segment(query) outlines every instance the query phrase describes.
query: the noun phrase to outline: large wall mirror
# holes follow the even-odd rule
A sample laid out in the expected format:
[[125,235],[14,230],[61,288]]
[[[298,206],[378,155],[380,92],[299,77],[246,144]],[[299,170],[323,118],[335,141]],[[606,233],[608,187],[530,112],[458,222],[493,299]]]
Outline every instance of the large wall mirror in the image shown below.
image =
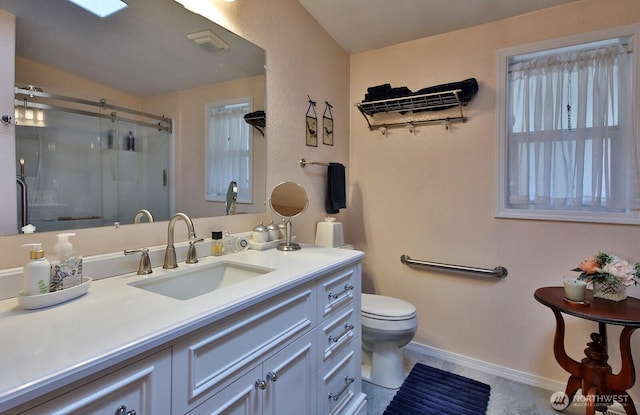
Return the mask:
[[[102,19],[66,0],[27,1],[21,0],[0,0],[0,9],[16,16],[15,100],[17,223],[17,233],[27,202],[28,222],[36,224],[37,231],[46,231],[132,223],[139,209],[147,209],[156,221],[167,220],[174,212],[183,212],[194,218],[226,215],[226,194],[212,195],[206,184],[215,181],[207,164],[228,158],[217,145],[215,158],[210,153],[209,136],[223,116],[212,117],[211,107],[220,112],[228,102],[246,102],[245,113],[264,112],[266,99],[265,51],[201,16],[190,12],[174,0],[127,0],[128,7]],[[263,132],[245,123],[249,145],[243,150],[250,161],[236,178],[232,172],[218,188],[227,190],[229,181],[234,180],[246,196],[238,200],[234,214],[265,212],[266,141]],[[232,141],[237,130],[235,126],[227,139]],[[94,106],[92,110],[84,109],[85,101]],[[25,198],[21,193],[26,184]]]

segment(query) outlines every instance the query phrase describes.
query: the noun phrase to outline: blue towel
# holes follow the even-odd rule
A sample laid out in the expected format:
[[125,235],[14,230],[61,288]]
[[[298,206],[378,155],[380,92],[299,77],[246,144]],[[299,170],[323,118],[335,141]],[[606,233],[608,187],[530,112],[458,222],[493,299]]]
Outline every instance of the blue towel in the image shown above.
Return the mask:
[[340,208],[346,208],[346,193],[345,170],[344,164],[336,163],[329,163],[327,177],[326,211],[326,213],[333,214],[338,213]]

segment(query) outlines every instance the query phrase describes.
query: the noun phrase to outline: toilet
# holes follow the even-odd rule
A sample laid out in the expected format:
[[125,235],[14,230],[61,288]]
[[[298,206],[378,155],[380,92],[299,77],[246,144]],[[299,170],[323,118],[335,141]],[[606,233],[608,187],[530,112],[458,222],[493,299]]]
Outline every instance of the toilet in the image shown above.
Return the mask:
[[371,383],[395,390],[401,386],[405,378],[403,359],[401,348],[408,344],[413,338],[417,330],[417,320],[416,309],[412,304],[400,299],[386,296],[363,293],[361,299],[362,357],[362,379]]

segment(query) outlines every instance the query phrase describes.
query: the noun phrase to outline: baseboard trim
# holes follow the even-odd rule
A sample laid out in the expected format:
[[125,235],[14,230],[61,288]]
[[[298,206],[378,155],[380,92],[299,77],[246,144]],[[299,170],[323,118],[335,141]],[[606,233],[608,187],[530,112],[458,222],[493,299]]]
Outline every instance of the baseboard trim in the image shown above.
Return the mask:
[[[412,341],[404,347],[404,351],[414,352],[455,364],[480,371],[489,374],[547,390],[551,392],[564,391],[566,387],[566,383],[534,375],[524,372],[483,361]],[[625,413],[622,407],[616,404],[609,409],[608,414],[616,415]],[[640,409],[637,404],[635,408]]]
[[412,341],[403,348],[406,350],[424,354],[450,363],[459,364],[463,366],[481,371],[486,373],[540,388],[554,392],[557,391],[562,391],[566,388],[566,383],[534,375],[524,372],[483,361],[430,346],[418,343]]

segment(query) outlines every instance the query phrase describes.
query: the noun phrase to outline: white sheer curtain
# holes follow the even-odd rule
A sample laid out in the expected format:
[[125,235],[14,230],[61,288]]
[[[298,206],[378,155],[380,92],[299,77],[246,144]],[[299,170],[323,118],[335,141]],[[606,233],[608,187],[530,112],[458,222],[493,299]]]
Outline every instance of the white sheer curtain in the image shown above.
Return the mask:
[[209,121],[209,136],[207,176],[207,196],[213,198],[225,196],[230,182],[234,179],[238,184],[239,191],[238,200],[251,200],[251,189],[250,185],[251,171],[251,152],[249,126],[244,120],[244,116],[249,110],[248,105],[214,108],[213,107]]
[[510,65],[509,86],[509,107],[513,110],[510,121],[508,143],[508,176],[509,205],[513,208],[539,209],[627,211],[637,206],[638,167],[637,146],[633,136],[631,54],[625,46],[616,45],[596,49],[562,53],[530,59]]

